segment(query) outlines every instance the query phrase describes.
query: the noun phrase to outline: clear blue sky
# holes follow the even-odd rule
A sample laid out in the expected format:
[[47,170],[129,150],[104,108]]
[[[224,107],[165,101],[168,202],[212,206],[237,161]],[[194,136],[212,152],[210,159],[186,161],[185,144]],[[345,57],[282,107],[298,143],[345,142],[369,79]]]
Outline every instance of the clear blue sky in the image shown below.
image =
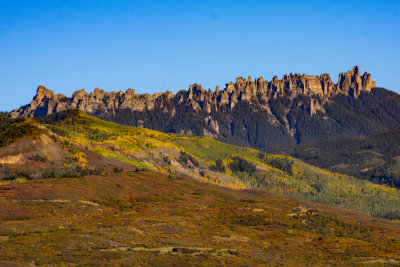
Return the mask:
[[44,85],[58,93],[70,96],[74,90],[84,88],[89,92],[98,87],[107,91],[133,88],[139,93],[187,89],[189,84],[196,82],[213,89],[218,85],[222,87],[237,76],[261,76],[270,81],[274,75],[280,76],[289,72],[313,74],[330,73],[335,83],[339,72],[347,70],[357,64],[362,72],[371,72],[378,85],[399,92],[400,48],[400,1],[206,1],[148,1],[54,0],[44,1],[0,0],[0,110],[8,111],[31,101],[38,85]]

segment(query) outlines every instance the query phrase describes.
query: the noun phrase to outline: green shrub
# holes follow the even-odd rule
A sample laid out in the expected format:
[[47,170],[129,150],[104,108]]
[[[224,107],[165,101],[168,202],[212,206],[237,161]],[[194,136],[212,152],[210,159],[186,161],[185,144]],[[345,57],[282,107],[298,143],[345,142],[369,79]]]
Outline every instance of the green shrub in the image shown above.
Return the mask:
[[169,165],[171,165],[171,161],[169,157],[165,155],[164,157],[163,155],[163,161]]
[[217,159],[215,162],[215,165],[212,165],[208,168],[211,168],[209,169],[216,172],[220,172],[224,173],[225,171],[225,167],[221,159]]
[[183,151],[181,151],[180,156],[178,159],[178,161],[182,163],[187,164],[190,162],[196,167],[199,167],[199,162],[191,155]]
[[32,160],[38,162],[45,162],[47,161],[47,157],[44,155],[36,154],[32,156],[27,159]]
[[113,169],[114,173],[123,172],[124,170],[124,168],[123,167],[117,168],[119,167],[114,167]]

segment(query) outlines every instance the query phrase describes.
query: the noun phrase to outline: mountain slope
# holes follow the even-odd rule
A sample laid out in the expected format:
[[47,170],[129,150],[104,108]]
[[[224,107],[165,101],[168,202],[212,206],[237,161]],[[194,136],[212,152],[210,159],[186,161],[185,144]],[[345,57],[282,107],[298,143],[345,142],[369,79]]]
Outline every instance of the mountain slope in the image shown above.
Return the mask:
[[238,77],[235,83],[227,83],[223,91],[218,88],[213,92],[205,90],[198,84],[191,85],[188,91],[182,90],[175,94],[168,92],[151,95],[147,94],[135,94],[134,90],[129,89],[125,92],[115,92],[107,93],[99,89],[89,94],[82,90],[76,91],[71,98],[53,92],[40,85],[36,95],[31,103],[8,114],[13,117],[25,116],[37,117],[73,108],[78,108],[97,117],[121,124],[152,129],[164,132],[192,135],[207,136],[232,144],[252,147],[260,149],[276,145],[285,145],[320,141],[338,138],[369,135],[391,130],[400,129],[400,95],[385,89],[377,88],[369,73],[361,75],[356,65],[352,70],[339,75],[338,84],[334,84],[328,74],[317,76],[294,74],[284,75],[281,81],[276,76],[270,81],[265,81],[262,77],[255,80]]
[[135,166],[155,170],[170,175],[185,175],[203,181],[234,188],[260,188],[274,193],[285,194],[330,205],[359,210],[375,216],[392,219],[399,219],[400,194],[398,190],[384,186],[380,186],[364,180],[358,180],[352,177],[322,170],[295,159],[277,155],[269,155],[257,150],[225,144],[207,137],[197,137],[168,134],[142,128],[134,128],[107,122],[90,116],[78,110],[72,110],[43,117],[38,120],[46,124],[52,131],[59,134],[65,142],[100,154],[105,157]]
[[11,119],[4,115],[0,114],[0,147],[2,147],[12,143],[19,138],[23,137],[28,135],[34,137],[38,136],[41,132],[40,128],[35,125],[34,121],[26,118],[22,117],[18,119]]
[[399,156],[400,156],[400,131],[392,131],[365,137],[357,137],[332,140],[286,147],[276,147],[269,150],[278,153],[284,153],[293,156],[316,166],[336,172],[344,173],[362,179],[367,179],[377,183],[387,184],[393,187],[400,188]]
[[0,140],[2,140],[0,147],[0,183],[12,180],[39,179],[48,178],[71,177],[81,177],[88,174],[99,173],[105,168],[125,168],[129,170],[135,169],[132,165],[124,163],[104,157],[93,151],[64,142],[54,133],[34,120],[25,118],[11,119],[4,117],[0,122]]

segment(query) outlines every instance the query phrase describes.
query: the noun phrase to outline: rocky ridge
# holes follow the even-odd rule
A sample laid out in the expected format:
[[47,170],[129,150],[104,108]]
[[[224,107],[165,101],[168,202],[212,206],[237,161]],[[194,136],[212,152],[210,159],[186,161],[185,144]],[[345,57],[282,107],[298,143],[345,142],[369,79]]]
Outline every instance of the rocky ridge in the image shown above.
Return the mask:
[[[215,91],[205,90],[198,84],[191,85],[188,90],[182,90],[175,94],[169,91],[163,93],[147,94],[136,94],[133,89],[129,89],[125,92],[109,92],[96,88],[94,92],[88,93],[83,89],[74,92],[71,98],[61,94],[57,94],[43,86],[39,86],[36,95],[30,104],[19,108],[8,114],[14,118],[23,116],[30,117],[37,117],[65,110],[78,108],[90,114],[94,114],[99,111],[114,114],[119,110],[126,109],[134,111],[144,111],[152,110],[156,107],[169,112],[165,105],[168,101],[179,105],[183,104],[197,111],[202,111],[210,114],[213,109],[218,110],[222,105],[232,110],[239,101],[243,101],[264,103],[262,107],[271,117],[271,122],[277,123],[268,104],[269,100],[281,97],[293,98],[299,95],[311,96],[309,111],[312,116],[317,110],[323,111],[322,104],[335,95],[344,94],[357,98],[362,91],[368,91],[377,86],[369,73],[360,74],[358,66],[354,66],[352,70],[345,73],[340,73],[337,84],[333,83],[329,74],[322,74],[318,76],[294,74],[284,75],[281,80],[276,76],[270,81],[265,80],[261,77],[254,80],[249,76],[248,78],[238,77],[235,83],[231,82],[227,83],[223,91],[217,86]],[[173,108],[171,116],[176,112]],[[216,124],[212,120],[210,124]]]

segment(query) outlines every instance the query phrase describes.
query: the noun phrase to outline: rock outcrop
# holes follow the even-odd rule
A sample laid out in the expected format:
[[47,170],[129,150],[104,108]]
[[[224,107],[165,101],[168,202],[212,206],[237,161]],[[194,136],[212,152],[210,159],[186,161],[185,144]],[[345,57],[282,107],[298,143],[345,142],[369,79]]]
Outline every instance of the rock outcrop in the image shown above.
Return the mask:
[[358,66],[355,66],[352,70],[344,74],[340,73],[338,80],[338,84],[337,86],[339,91],[348,94],[352,95],[356,97],[364,90],[369,91],[374,87],[376,87],[376,83],[372,80],[371,74],[365,72],[361,77],[360,75]]
[[[337,84],[334,84],[328,73],[317,76],[294,74],[284,75],[281,80],[276,76],[269,82],[262,77],[252,80],[250,76],[246,79],[238,76],[235,83],[228,82],[222,91],[218,86],[215,91],[205,90],[198,84],[191,85],[188,91],[182,90],[175,95],[171,92],[157,93],[152,95],[146,94],[136,94],[133,89],[129,89],[125,92],[106,92],[97,88],[89,94],[83,89],[77,91],[69,98],[61,94],[57,94],[43,86],[39,86],[36,95],[31,103],[10,112],[10,116],[15,118],[21,116],[36,117],[64,110],[77,108],[89,113],[94,114],[100,111],[115,114],[118,110],[127,109],[134,111],[142,111],[151,110],[155,108],[168,110],[164,105],[167,101],[188,106],[199,112],[202,111],[208,114],[222,106],[233,109],[239,101],[266,103],[271,100],[281,97],[293,98],[299,95],[304,95],[314,98],[310,107],[311,116],[318,110],[324,110],[316,99],[317,98],[323,102],[338,94],[343,94],[358,97],[361,92],[370,90],[377,85],[372,81],[371,74],[367,73],[360,76],[358,65],[346,73],[340,73]],[[263,107],[267,113],[271,113],[270,107],[264,103]]]

